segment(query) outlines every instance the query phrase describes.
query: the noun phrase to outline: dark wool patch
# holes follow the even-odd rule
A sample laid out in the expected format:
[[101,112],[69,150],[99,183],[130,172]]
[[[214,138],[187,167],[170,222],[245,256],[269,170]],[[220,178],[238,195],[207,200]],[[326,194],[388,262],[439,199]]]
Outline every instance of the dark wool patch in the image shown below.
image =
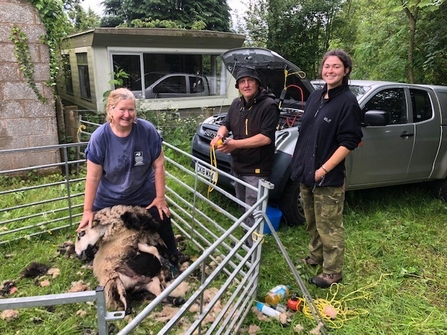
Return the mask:
[[25,278],[35,278],[39,276],[44,275],[48,271],[50,267],[48,265],[41,263],[36,262],[32,262],[30,265],[21,272],[21,276]]
[[145,214],[130,212],[132,211],[127,211],[120,216],[126,228],[138,231],[143,230],[148,232],[152,232],[154,233],[158,231],[160,224],[151,216],[149,212],[146,212]]

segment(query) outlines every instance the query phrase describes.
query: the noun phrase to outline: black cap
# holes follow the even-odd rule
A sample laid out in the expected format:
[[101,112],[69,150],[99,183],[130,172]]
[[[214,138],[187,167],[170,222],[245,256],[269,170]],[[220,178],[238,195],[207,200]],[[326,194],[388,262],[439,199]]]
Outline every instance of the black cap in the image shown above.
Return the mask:
[[256,69],[248,67],[242,67],[238,69],[238,70],[236,78],[236,82],[235,87],[238,88],[238,82],[241,78],[246,77],[250,77],[257,80],[260,85],[261,85],[261,81],[257,72]]

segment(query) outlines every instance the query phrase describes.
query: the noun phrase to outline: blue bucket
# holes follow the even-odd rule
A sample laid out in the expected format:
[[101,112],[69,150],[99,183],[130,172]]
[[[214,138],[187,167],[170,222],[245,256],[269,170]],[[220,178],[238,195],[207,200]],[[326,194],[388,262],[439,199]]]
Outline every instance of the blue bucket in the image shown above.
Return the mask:
[[[279,229],[280,223],[282,217],[282,213],[279,209],[279,208],[272,206],[267,206],[266,213],[267,216],[270,221],[271,222],[274,229],[276,231]],[[266,234],[271,235],[271,231],[269,226],[266,221],[265,223],[264,221],[264,232],[262,233]]]

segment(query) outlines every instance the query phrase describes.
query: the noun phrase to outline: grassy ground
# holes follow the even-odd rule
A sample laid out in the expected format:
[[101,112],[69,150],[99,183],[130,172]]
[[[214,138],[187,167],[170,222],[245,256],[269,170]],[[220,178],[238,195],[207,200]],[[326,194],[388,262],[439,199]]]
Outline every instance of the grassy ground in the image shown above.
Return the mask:
[[[346,315],[341,312],[333,322],[328,322],[332,334],[447,334],[447,319],[445,311],[447,304],[447,274],[445,270],[447,263],[447,206],[444,202],[430,198],[426,188],[417,186],[398,187],[351,192],[347,194],[344,222],[346,230],[347,242],[343,284],[331,289],[318,289],[306,281],[322,270],[299,265],[299,259],[306,256],[308,237],[304,227],[291,228],[281,227],[278,233],[290,256],[296,265],[313,298],[332,301],[332,305],[341,304],[340,311],[345,311]],[[298,285],[272,237],[268,237],[264,245],[259,298],[272,287],[279,284],[286,284],[298,292]],[[261,322],[252,317],[247,322],[257,323],[262,330],[257,334],[295,334],[294,327],[298,324],[304,326],[306,334],[315,326],[314,320],[299,312],[291,316],[291,326],[285,328],[274,323]]]
[[[352,192],[347,193],[344,219],[347,241],[343,283],[332,289],[319,289],[307,283],[308,279],[318,274],[321,269],[302,266],[299,260],[307,255],[308,237],[304,227],[280,227],[278,234],[288,253],[314,299],[318,302],[330,301],[332,305],[340,304],[340,312],[333,322],[328,321],[329,333],[337,335],[367,335],[371,334],[402,335],[408,334],[423,335],[447,334],[447,319],[445,311],[447,304],[447,203],[431,198],[427,189],[419,186],[396,187]],[[93,289],[97,286],[90,270],[84,268],[81,262],[57,252],[57,246],[68,240],[74,241],[74,230],[69,230],[0,246],[0,253],[3,259],[0,268],[0,297],[19,297],[68,292],[74,282],[82,280]],[[0,335],[46,334],[63,335],[93,334],[96,327],[96,306],[83,303],[45,308],[20,309],[18,318],[8,321],[0,318]],[[263,300],[264,293],[278,284],[289,285],[292,292],[299,291],[297,283],[273,237],[265,236],[257,300]],[[305,329],[300,334],[309,334],[316,325],[313,319],[300,312],[290,313],[290,325],[283,326],[273,319],[260,320],[254,313],[249,313],[242,327],[258,326],[258,334],[272,335],[279,334],[296,334],[298,324]],[[164,133],[165,141],[189,149],[190,137],[197,125],[192,121],[187,127],[165,128]],[[53,278],[48,276],[40,279],[23,278],[19,275],[32,261],[44,263],[59,269],[60,274]],[[5,281],[14,281],[18,291],[12,295],[1,289]],[[0,180],[0,187],[4,188],[9,180]],[[121,330],[126,321],[115,322]],[[49,280],[50,286],[41,286],[43,280]],[[146,334],[141,330],[136,333]]]
[[[447,320],[445,310],[447,303],[447,274],[445,270],[447,262],[447,206],[444,202],[430,198],[425,187],[405,186],[347,193],[345,210],[345,224],[347,236],[347,249],[343,284],[333,289],[318,289],[306,282],[321,269],[302,266],[298,260],[306,255],[308,238],[304,227],[281,227],[277,233],[314,299],[331,301],[332,305],[341,304],[339,315],[333,322],[328,322],[330,334],[447,334]],[[95,287],[91,274],[75,259],[65,257],[57,252],[57,246],[67,240],[73,240],[74,235],[72,231],[53,235],[0,247],[0,251],[4,259],[0,268],[0,280],[15,280],[18,291],[14,297],[67,292],[74,281],[83,280]],[[0,334],[84,334],[86,329],[95,329],[95,307],[87,304],[57,306],[53,309],[43,308],[21,309],[19,318],[11,321],[0,320]],[[258,300],[263,300],[263,295],[271,288],[279,284],[288,284],[292,292],[299,291],[297,283],[273,237],[267,236],[263,245],[263,257],[258,295]],[[302,334],[308,334],[316,326],[313,319],[300,312],[290,314],[290,324],[286,327],[271,319],[261,320],[253,313],[249,314],[244,324],[245,329],[255,325],[259,327],[257,334],[296,334],[297,325],[304,327]],[[48,278],[52,285],[42,288],[37,280],[19,277],[21,272],[31,261],[43,262],[59,268],[61,274],[55,278]],[[80,317],[75,314],[84,309],[90,316]]]

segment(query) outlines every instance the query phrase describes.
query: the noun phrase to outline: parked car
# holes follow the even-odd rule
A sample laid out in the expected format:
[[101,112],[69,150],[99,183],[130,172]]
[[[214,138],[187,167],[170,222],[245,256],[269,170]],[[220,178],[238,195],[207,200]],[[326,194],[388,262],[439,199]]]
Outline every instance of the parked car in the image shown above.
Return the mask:
[[[171,73],[163,76],[155,81],[145,89],[145,94],[144,98],[148,99],[152,99],[156,98],[160,99],[184,97],[205,96],[210,95],[210,89],[208,79],[204,76],[194,74],[180,73]],[[136,98],[143,98],[141,91],[134,91]]]
[[[355,90],[363,115],[362,125],[363,137],[361,145],[346,158],[346,186],[348,191],[378,187],[431,181],[435,195],[447,201],[447,87],[378,81],[350,80],[350,86]],[[279,206],[288,224],[295,225],[304,221],[298,184],[290,180],[290,162],[298,136],[298,126],[308,94],[313,90],[313,86],[303,74],[296,79],[296,84],[289,84],[285,81],[290,73],[300,73],[297,67],[273,52],[255,48],[242,48],[228,51],[223,58],[228,70],[241,63],[254,65],[263,73],[278,71],[278,76],[268,74],[270,81],[266,81],[270,87],[285,87],[282,91],[274,90],[281,110],[281,115],[276,134],[276,149],[274,165],[271,181],[275,186],[270,195],[270,200]],[[215,115],[200,125],[192,141],[192,155],[206,161],[209,153],[209,145],[225,115]],[[217,151],[216,157],[219,169],[231,173],[231,156]],[[302,90],[302,99],[281,99],[288,96],[283,93],[293,89]],[[209,170],[202,166],[197,171],[203,175],[209,177]],[[228,180],[219,177],[221,184],[228,184]],[[285,69],[281,78],[279,74],[281,68]],[[281,59],[285,62],[280,65]]]
[[[349,85],[351,92],[355,95],[357,99],[360,99],[371,87],[367,85],[364,81],[360,80],[361,81],[355,80],[350,80]],[[324,80],[320,79],[310,81],[315,89],[319,89],[323,87],[325,83]]]

